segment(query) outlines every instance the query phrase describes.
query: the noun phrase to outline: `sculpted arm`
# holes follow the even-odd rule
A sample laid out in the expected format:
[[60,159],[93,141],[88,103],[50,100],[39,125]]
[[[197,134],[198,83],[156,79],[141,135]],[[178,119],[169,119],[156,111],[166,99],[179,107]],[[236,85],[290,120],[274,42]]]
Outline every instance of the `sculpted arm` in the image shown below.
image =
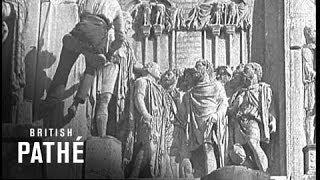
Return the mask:
[[316,72],[315,71],[313,68],[313,60],[314,56],[312,52],[309,48],[303,48],[302,50],[303,58],[302,56],[303,61],[303,65],[304,77],[305,75],[304,80],[305,82],[312,81],[314,80]]
[[134,92],[135,97],[134,102],[136,107],[139,112],[144,118],[149,119],[151,118],[151,116],[148,111],[146,107],[144,99],[147,86],[146,81],[141,80],[143,79],[138,79],[135,84],[135,94]]
[[274,114],[274,110],[272,100],[272,91],[270,87],[267,90],[268,103],[269,113],[269,126],[271,129],[270,128],[270,133],[272,133],[276,131],[276,118],[274,116],[275,112]]
[[111,20],[114,28],[114,30],[115,40],[111,43],[109,49],[108,48],[107,58],[110,58],[114,53],[117,50],[121,47],[125,40],[124,22],[123,17],[122,11],[120,6],[118,2],[116,1],[111,1],[107,3],[112,3],[111,5],[107,6],[104,7],[103,14],[106,18],[110,18],[110,22]]

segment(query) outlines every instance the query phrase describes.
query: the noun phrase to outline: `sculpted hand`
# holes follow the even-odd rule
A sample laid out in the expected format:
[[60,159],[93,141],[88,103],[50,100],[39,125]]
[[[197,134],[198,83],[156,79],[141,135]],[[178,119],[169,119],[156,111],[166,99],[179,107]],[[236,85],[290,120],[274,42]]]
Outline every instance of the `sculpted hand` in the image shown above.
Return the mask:
[[123,158],[122,164],[122,168],[125,169],[126,169],[127,166],[130,162],[127,158]]
[[143,120],[146,125],[150,127],[151,126],[152,116],[149,114],[145,114],[147,115],[143,115]]
[[273,115],[269,115],[270,122],[269,120],[270,133],[272,133],[276,132],[276,121],[274,116]]

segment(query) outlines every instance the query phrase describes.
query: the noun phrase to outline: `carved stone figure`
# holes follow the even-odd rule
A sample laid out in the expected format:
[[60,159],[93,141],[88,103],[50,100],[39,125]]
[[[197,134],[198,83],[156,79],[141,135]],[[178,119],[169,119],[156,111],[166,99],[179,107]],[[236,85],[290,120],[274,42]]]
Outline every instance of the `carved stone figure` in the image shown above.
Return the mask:
[[169,7],[171,8],[166,8],[165,15],[165,20],[164,24],[165,26],[165,30],[168,32],[176,28],[177,24],[176,22],[178,9],[175,7]]
[[227,83],[226,81],[225,86],[227,97],[231,97],[233,95],[239,90],[242,88],[243,84],[243,77],[242,73],[243,73],[244,64],[239,64],[233,72],[232,74],[232,78]]
[[27,14],[28,16],[26,2],[23,0],[2,0],[2,27],[3,25],[2,34],[2,68],[2,77],[2,97],[4,102],[7,102],[7,106],[3,106],[2,111],[4,115],[2,116],[4,121],[8,121],[11,123],[15,122],[19,122],[19,118],[23,118],[19,113],[20,109],[25,107],[21,107],[24,100],[24,89],[26,85],[26,78],[25,65],[24,58],[26,50],[24,38],[24,31],[25,33]]
[[314,138],[314,133],[315,129],[314,129],[315,107],[315,79],[316,75],[315,66],[315,55],[316,47],[315,45],[316,41],[316,37],[315,30],[310,27],[305,27],[304,30],[304,34],[306,39],[306,43],[302,48],[303,73],[304,93],[304,106],[306,113],[306,130],[307,144],[313,144],[315,143]]
[[236,24],[237,12],[237,5],[233,2],[231,2],[229,3],[227,9],[228,7],[227,16],[228,16],[227,19],[227,24]]
[[150,25],[151,21],[150,22],[151,18],[151,8],[150,4],[144,3],[142,5],[141,3],[141,7],[143,12],[143,25],[146,26]]
[[136,80],[135,85],[134,99],[136,108],[138,113],[135,121],[137,144],[136,149],[137,153],[134,159],[133,169],[130,176],[131,178],[140,177],[165,177],[173,174],[167,171],[167,167],[169,158],[165,140],[165,136],[166,125],[169,120],[168,108],[170,108],[165,101],[165,94],[164,90],[157,82],[160,78],[160,70],[159,65],[153,62],[151,62],[146,65],[146,73],[141,77]]
[[165,12],[166,8],[164,4],[158,3],[157,2],[154,6],[155,10],[154,21],[153,25],[162,25],[164,24],[165,16]]
[[[187,125],[188,149],[191,153],[191,156],[195,156],[199,155],[199,153],[204,155],[204,161],[199,160],[199,158],[194,159],[191,157],[191,163],[200,165],[199,167],[195,166],[194,168],[200,171],[202,171],[201,176],[208,174],[219,167],[221,154],[221,145],[222,135],[219,134],[221,122],[220,121],[224,119],[228,104],[224,89],[221,83],[215,80],[213,69],[212,65],[207,61],[201,60],[196,63],[197,73],[194,74],[197,79],[195,86],[190,89],[183,97],[183,104],[186,111],[184,114],[188,124]],[[214,145],[218,146],[217,151],[220,153],[215,153]]]
[[[121,47],[124,41],[124,31],[122,13],[119,3],[115,0],[87,0],[82,2],[81,9],[83,10],[80,16],[80,21],[69,34],[65,35],[63,39],[63,47],[60,56],[60,60],[56,72],[50,85],[46,99],[46,103],[49,108],[57,102],[62,100],[70,70],[80,54],[84,54],[86,61],[86,68],[85,73],[74,100],[75,104],[84,103],[87,96],[88,92],[91,87],[97,68],[104,66],[107,61],[111,61],[111,57],[117,49]],[[110,45],[109,49],[106,49],[108,41],[107,32],[111,27],[111,23],[113,24],[115,33],[115,39]],[[69,110],[70,115],[74,116],[76,110],[74,105]],[[118,72],[118,67],[115,66],[109,70],[113,72]],[[115,81],[116,77],[112,79]]]
[[193,178],[192,170],[192,166],[190,160],[190,154],[186,150],[186,135],[185,131],[186,121],[182,118],[180,113],[184,111],[181,105],[181,94],[176,87],[178,74],[177,70],[168,70],[162,75],[161,80],[161,84],[166,91],[167,99],[171,105],[170,112],[170,120],[167,125],[165,137],[167,143],[167,147],[170,158],[170,164],[173,171],[173,178]]
[[232,74],[232,69],[231,71],[230,67],[226,66],[218,66],[215,71],[216,71],[216,76],[217,80],[221,82],[224,85],[231,80]]
[[[243,74],[244,78],[244,87],[237,92],[236,93],[231,100],[230,106],[228,110],[229,120],[233,121],[235,128],[234,140],[236,144],[239,143],[245,149],[250,147],[252,154],[248,153],[251,151],[246,152],[247,156],[245,161],[241,161],[242,163],[250,160],[256,164],[258,169],[265,172],[268,167],[268,159],[263,149],[261,148],[260,143],[269,143],[270,139],[270,133],[275,132],[276,125],[275,123],[275,119],[270,113],[270,108],[272,93],[270,85],[260,82],[262,75],[262,69],[260,65],[256,63],[249,63],[244,66]],[[230,153],[234,155],[240,153]]]
[[177,85],[178,89],[184,92],[186,92],[192,88],[195,84],[197,79],[195,75],[197,72],[195,68],[188,68],[184,69],[183,73],[178,79]]
[[222,18],[223,4],[219,3],[215,3],[214,2],[213,7],[212,11],[213,9],[212,22],[210,23],[215,24],[222,24],[221,21],[222,23]]
[[106,132],[109,115],[108,112],[108,107],[113,94],[116,98],[116,110],[115,117],[116,127],[114,136],[122,140],[126,129],[123,129],[119,126],[126,126],[127,122],[127,118],[133,117],[128,115],[128,111],[132,103],[134,103],[129,100],[134,97],[132,96],[134,75],[133,73],[138,71],[142,69],[142,65],[138,63],[136,59],[130,43],[130,37],[132,29],[132,19],[130,14],[126,12],[123,12],[124,26],[124,30],[125,40],[120,48],[115,52],[111,58],[111,62],[107,63],[104,67],[98,69],[98,73],[97,73],[99,81],[98,84],[98,94],[96,110],[96,119],[97,125],[98,135],[102,137],[106,135]]
[[251,26],[252,13],[253,9],[253,1],[255,0],[239,0],[238,4],[238,11],[237,26],[243,28],[247,28]]

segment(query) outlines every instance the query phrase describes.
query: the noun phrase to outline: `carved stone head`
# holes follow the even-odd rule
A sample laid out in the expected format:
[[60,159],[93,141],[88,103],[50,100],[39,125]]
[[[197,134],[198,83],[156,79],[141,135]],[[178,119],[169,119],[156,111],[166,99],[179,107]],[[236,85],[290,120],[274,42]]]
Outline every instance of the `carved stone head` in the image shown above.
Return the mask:
[[149,74],[157,80],[159,80],[161,78],[161,74],[159,65],[157,63],[153,62],[149,62],[149,63],[145,65],[144,69],[146,70],[147,74]]
[[310,26],[306,26],[304,29],[304,35],[306,39],[307,44],[314,43],[316,43],[316,32],[315,28],[314,28]]
[[208,81],[213,81],[215,78],[215,73],[212,65],[209,61],[202,59],[196,62],[195,68],[199,74],[198,75],[198,81],[202,82],[205,81],[210,80]]
[[227,96],[230,97],[235,93],[238,89],[243,87],[243,74],[244,64],[241,63],[241,64],[237,66],[235,70],[233,71],[231,80],[225,83],[225,88]]
[[262,76],[262,68],[258,63],[254,63],[254,62],[252,63],[248,63],[244,66],[243,75],[244,79],[244,83],[245,87],[256,84],[261,80]]
[[230,81],[230,80],[232,76],[232,69],[231,71],[230,67],[226,66],[220,66],[216,68],[215,73],[216,71],[216,76],[217,80],[221,81],[224,84]]
[[166,89],[167,89],[173,86],[177,83],[178,75],[176,70],[167,70],[161,77],[160,84]]
[[182,75],[178,78],[177,87],[181,90],[185,92],[187,91],[194,86],[195,86],[198,74],[197,70],[194,68],[187,68],[183,71],[183,75]]

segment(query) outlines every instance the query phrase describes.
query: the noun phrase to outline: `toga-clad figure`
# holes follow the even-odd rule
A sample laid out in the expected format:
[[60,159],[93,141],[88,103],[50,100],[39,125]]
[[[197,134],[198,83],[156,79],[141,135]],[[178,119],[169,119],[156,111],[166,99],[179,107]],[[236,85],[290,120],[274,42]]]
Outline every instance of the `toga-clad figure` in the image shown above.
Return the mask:
[[[198,162],[203,171],[200,176],[206,175],[217,169],[220,163],[221,157],[222,139],[222,135],[218,133],[225,127],[220,127],[224,124],[223,122],[227,109],[228,103],[224,88],[220,82],[215,80],[212,64],[205,60],[201,60],[196,63],[197,77],[196,83],[194,87],[183,96],[183,103],[186,109],[186,118],[188,123],[187,130],[189,141],[188,148],[192,155],[190,156],[194,156],[195,152],[201,152],[204,156],[204,162]],[[218,154],[215,153],[215,149],[218,145]]]
[[303,72],[304,94],[304,106],[306,113],[305,123],[307,128],[306,127],[307,144],[313,144],[316,142],[315,139],[315,113],[316,115],[315,102],[316,98],[315,95],[316,89],[315,85],[316,73],[315,69],[316,69],[315,65],[316,65],[315,61],[316,57],[315,58],[316,46],[316,32],[314,28],[308,26],[304,28],[304,35],[306,40],[306,44],[302,47],[302,56]]
[[170,106],[169,111],[169,120],[166,125],[166,130],[165,137],[167,150],[170,158],[170,166],[168,166],[168,172],[172,171],[173,178],[193,178],[193,174],[192,165],[190,161],[190,155],[187,150],[186,133],[185,134],[186,120],[182,118],[180,114],[184,112],[182,105],[182,97],[183,93],[176,87],[177,83],[179,74],[179,70],[175,69],[174,70],[168,69],[161,77],[160,84],[163,86],[166,92],[165,96],[167,102]]
[[134,158],[134,163],[130,178],[145,177],[145,178],[164,177],[170,173],[166,172],[167,168],[168,160],[169,159],[165,141],[165,134],[166,124],[169,119],[169,105],[166,103],[165,92],[161,85],[156,82],[160,79],[160,70],[159,65],[153,62],[149,62],[145,67],[146,73],[141,77],[136,80],[135,85],[134,98],[137,115],[135,118],[135,128],[136,146],[135,146],[137,153]]
[[[264,150],[260,147],[260,142],[269,143],[270,139],[270,133],[274,132],[276,127],[275,118],[270,113],[270,107],[272,95],[272,91],[269,85],[260,81],[262,76],[262,69],[260,65],[256,63],[249,63],[244,66],[243,74],[244,86],[232,97],[229,109],[228,110],[229,120],[233,122],[235,127],[234,133],[235,143],[234,150],[240,150],[244,147],[249,147],[253,154],[253,155],[249,161],[248,151],[246,152],[247,157],[236,158],[237,155],[242,156],[246,156],[240,152],[231,153],[231,160],[238,165],[244,165],[243,163],[251,164],[254,168],[252,164],[256,164],[257,168],[262,171],[266,172],[268,165],[268,160]],[[236,159],[242,159],[236,163]]]

